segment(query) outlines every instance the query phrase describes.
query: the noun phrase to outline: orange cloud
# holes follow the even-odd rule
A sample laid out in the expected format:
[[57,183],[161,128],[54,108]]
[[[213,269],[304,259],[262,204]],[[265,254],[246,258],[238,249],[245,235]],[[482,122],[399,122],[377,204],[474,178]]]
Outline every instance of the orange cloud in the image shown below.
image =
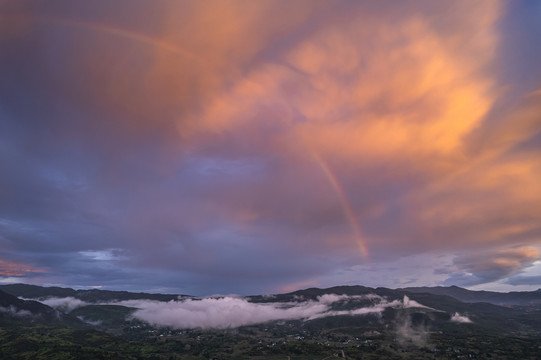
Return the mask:
[[[501,10],[498,2],[487,2],[457,19],[460,24],[453,32],[444,31],[435,25],[436,20],[412,15],[397,19],[390,16],[390,21],[348,18],[338,26],[322,26],[277,54],[278,61],[268,62],[263,61],[239,74],[242,64],[230,65],[222,83],[231,83],[215,92],[187,124],[185,118],[179,125],[180,134],[209,133],[222,135],[246,129],[250,132],[260,132],[259,124],[268,123],[279,124],[284,130],[274,135],[275,151],[303,152],[303,148],[316,149],[327,157],[349,159],[356,162],[393,161],[400,159],[421,168],[438,167],[463,155],[463,139],[479,126],[495,100],[494,81],[483,69],[490,65],[497,40],[494,26]],[[235,23],[235,32],[228,28],[230,52],[242,54],[248,59],[268,43],[269,23],[252,14],[259,21]],[[254,38],[257,27],[265,29],[260,39]],[[416,163],[418,157],[423,157],[423,163]],[[224,61],[229,57],[217,56]]]
[[479,129],[479,133],[469,139],[472,148],[469,160],[454,172],[435,180],[428,186],[409,196],[410,206],[416,210],[418,224],[432,229],[430,233],[447,239],[453,238],[452,246],[459,244],[482,244],[507,245],[511,243],[520,244],[539,244],[541,237],[541,228],[539,224],[541,211],[541,188],[538,180],[541,176],[541,159],[536,149],[521,148],[521,144],[525,143],[541,131],[539,95],[529,95],[523,102],[499,119],[497,126]]
[[[230,180],[206,186],[187,185],[187,191],[198,195],[184,210],[171,205],[166,215],[156,210],[156,219],[149,220],[148,206],[141,207],[140,218],[149,223],[186,221],[196,230],[206,227],[209,217],[251,232],[266,221],[302,227],[302,234],[286,234],[297,243],[317,242],[326,249],[348,247],[348,224],[359,224],[368,245],[386,251],[391,246],[409,251],[482,245],[501,246],[533,244],[539,241],[540,156],[512,150],[541,130],[539,120],[539,94],[530,94],[530,99],[505,117],[491,114],[503,88],[495,72],[499,38],[497,23],[504,9],[500,1],[461,1],[432,4],[429,10],[395,3],[392,9],[360,2],[332,3],[312,1],[287,3],[272,1],[238,1],[166,2],[146,30],[71,20],[58,21],[57,26],[77,27],[72,34],[86,46],[66,52],[73,57],[64,96],[70,104],[85,105],[99,114],[87,126],[99,134],[114,129],[120,138],[134,135],[134,144],[156,133],[174,143],[168,159],[163,161],[164,173],[172,177],[181,158],[208,158],[234,168],[228,161],[256,157],[271,159],[261,178],[251,174],[242,179],[220,172],[216,175]],[[337,195],[325,174],[312,159],[312,152],[320,153],[347,191]],[[131,12],[134,24],[147,24],[146,11]],[[169,192],[148,199],[148,203],[170,202]],[[110,165],[111,179],[118,174],[118,166]],[[141,182],[141,195],[150,186]],[[154,162],[132,156],[129,160]],[[397,195],[385,193],[398,187]],[[372,225],[379,220],[386,226]]]
[[[480,125],[495,99],[494,80],[486,69],[490,66],[497,43],[495,24],[503,8],[497,0],[472,3],[467,1],[442,4],[424,14],[398,6],[393,10],[360,4],[331,5],[326,2],[298,2],[286,5],[272,1],[207,1],[203,3],[178,2],[163,4],[151,33],[75,19],[56,19],[56,26],[79,27],[73,34],[87,45],[77,51],[78,62],[74,60],[72,73],[86,73],[84,94],[66,93],[67,97],[114,113],[123,131],[145,133],[158,126],[171,127],[174,120],[182,140],[205,146],[211,137],[243,131],[249,134],[260,134],[264,124],[283,127],[268,141],[274,152],[304,157],[306,148],[315,149],[327,158],[338,158],[358,163],[380,161],[405,162],[427,171],[445,169],[461,159],[464,138]],[[146,19],[147,10],[135,9],[132,17]],[[445,16],[452,27],[446,26],[441,14]]]
[[[208,61],[197,63],[177,59],[162,51],[157,53],[155,65],[148,78],[168,101],[183,103],[185,108],[178,117],[177,127],[183,142],[198,150],[216,142],[227,149],[240,139],[250,144],[250,151],[280,156],[288,161],[307,163],[314,149],[332,163],[347,164],[354,169],[369,164],[385,164],[415,173],[429,185],[471,166],[479,159],[470,156],[469,139],[481,128],[500,91],[496,80],[490,71],[498,43],[496,23],[502,11],[501,3],[495,1],[479,2],[474,5],[465,1],[429,14],[381,12],[372,18],[361,11],[323,19],[321,23],[272,52],[267,49],[277,43],[279,35],[306,26],[306,20],[319,9],[305,4],[277,22],[270,15],[280,7],[263,1],[245,6],[238,3],[195,5],[184,12],[198,15],[184,21],[167,19],[162,30],[167,41],[189,49]],[[459,203],[446,212],[448,203],[439,204],[433,196],[427,205],[418,199],[429,195],[411,194],[413,203],[419,205],[420,216],[412,220],[432,235],[447,231],[445,226],[455,226],[457,218],[471,215],[476,204],[467,208],[461,216]],[[500,169],[482,175],[503,181],[498,171],[516,171]],[[446,26],[440,17],[443,12],[451,19],[452,27]],[[421,222],[436,217],[435,225],[425,226]],[[247,208],[239,213],[266,213]],[[440,206],[443,214],[429,214]],[[345,177],[356,170],[342,170]],[[386,241],[415,241],[386,238]],[[352,206],[356,218],[360,210]],[[450,195],[449,203],[459,202]],[[476,175],[475,182],[486,181]],[[397,177],[405,176],[403,171],[398,171]]]
[[21,277],[31,273],[43,273],[47,271],[35,268],[31,266],[25,264],[8,261],[0,259],[0,276],[5,277]]

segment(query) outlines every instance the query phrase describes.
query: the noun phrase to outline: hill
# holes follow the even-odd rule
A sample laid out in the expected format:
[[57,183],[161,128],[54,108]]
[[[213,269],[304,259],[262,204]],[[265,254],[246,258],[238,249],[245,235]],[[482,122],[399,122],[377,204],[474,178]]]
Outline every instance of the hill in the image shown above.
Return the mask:
[[[535,359],[541,347],[541,312],[534,306],[502,306],[485,302],[465,302],[447,294],[470,294],[468,290],[458,288],[437,294],[424,291],[405,289],[371,288],[362,286],[340,286],[324,289],[312,288],[281,294],[240,297],[224,296],[201,298],[163,294],[152,294],[97,290],[77,290],[66,288],[49,288],[18,284],[0,287],[22,296],[39,298],[49,301],[50,297],[82,300],[74,307],[58,307],[54,309],[37,301],[23,300],[0,290],[0,358],[19,359],[210,359],[321,359],[344,355],[350,359],[439,359],[464,358]],[[222,316],[226,325],[218,328]]]
[[183,295],[165,294],[137,293],[122,291],[115,291],[94,289],[88,290],[75,290],[70,288],[52,287],[45,287],[33,285],[21,284],[9,284],[7,285],[0,285],[0,290],[15,296],[30,299],[36,299],[43,300],[47,298],[54,297],[62,298],[71,297],[84,301],[93,303],[98,302],[134,300],[146,300],[167,301],[176,300]]
[[27,300],[22,300],[10,294],[4,292],[0,290],[0,323],[4,326],[12,324],[30,324],[43,323],[77,327],[81,327],[85,324],[71,315],[65,314],[54,309],[37,301]]
[[436,287],[410,287],[401,289],[397,289],[413,293],[426,293],[438,295],[444,295],[449,296],[461,301],[470,303],[477,302],[485,302],[500,305],[540,306],[541,306],[541,289],[535,291],[513,292],[501,293],[503,292],[481,291],[475,291],[469,290],[455,286],[445,287],[440,286]]

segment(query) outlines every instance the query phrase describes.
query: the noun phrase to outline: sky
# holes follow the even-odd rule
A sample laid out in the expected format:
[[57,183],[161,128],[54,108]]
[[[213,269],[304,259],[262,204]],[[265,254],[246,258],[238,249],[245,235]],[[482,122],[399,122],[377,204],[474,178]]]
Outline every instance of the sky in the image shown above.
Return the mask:
[[541,2],[529,1],[466,0],[448,1],[248,1],[97,0],[89,2],[0,0],[0,282],[201,295],[279,293],[303,288],[354,285],[391,287],[455,285],[472,289],[507,291],[534,290],[541,287],[541,26]]

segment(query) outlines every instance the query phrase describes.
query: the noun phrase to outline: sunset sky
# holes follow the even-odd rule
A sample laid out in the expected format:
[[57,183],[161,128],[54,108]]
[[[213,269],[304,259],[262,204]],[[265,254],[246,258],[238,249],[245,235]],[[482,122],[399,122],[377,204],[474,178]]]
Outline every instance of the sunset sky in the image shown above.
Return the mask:
[[533,290],[541,286],[541,2],[486,0],[413,1],[159,0],[36,1],[0,0],[0,282],[201,295],[275,293],[310,287],[349,285],[397,287],[449,285],[500,291]]

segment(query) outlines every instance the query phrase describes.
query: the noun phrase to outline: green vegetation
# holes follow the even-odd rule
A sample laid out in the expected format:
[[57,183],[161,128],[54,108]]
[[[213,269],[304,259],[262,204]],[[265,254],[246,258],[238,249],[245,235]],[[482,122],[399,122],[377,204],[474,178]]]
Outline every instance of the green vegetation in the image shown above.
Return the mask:
[[141,324],[141,322],[136,320],[131,320],[130,315],[137,309],[124,306],[116,305],[87,305],[75,309],[69,313],[69,314],[78,318],[83,321],[114,334],[121,334],[124,327]]
[[[265,302],[278,301],[302,301],[298,299],[314,299],[326,293],[349,293],[353,295],[376,293],[390,300],[399,299],[406,294],[412,299],[432,308],[387,308],[380,314],[331,316],[308,321],[278,321],[226,330],[179,329],[157,328],[133,318],[134,308],[124,306],[95,304],[78,307],[66,315],[36,301],[24,301],[0,291],[0,305],[4,310],[0,312],[0,359],[51,359],[56,360],[79,359],[104,359],[137,360],[141,359],[174,360],[218,359],[225,360],[248,359],[319,360],[345,357],[349,359],[538,359],[541,352],[541,312],[535,307],[503,307],[485,303],[464,303],[448,296],[420,293],[416,294],[387,289],[372,289],[360,287],[342,287],[330,289],[311,289],[272,297],[254,296],[251,301]],[[332,305],[339,310],[365,306],[363,298]],[[474,323],[460,323],[449,321],[455,312],[467,314]],[[98,297],[110,297],[109,293],[102,294],[97,290],[93,293]]]
[[[342,350],[348,359],[461,359],[537,359],[541,345],[541,339],[535,339],[481,335],[450,335],[437,332],[429,332],[425,343],[416,343],[410,339],[400,337],[393,331],[383,332],[375,331],[360,333],[354,328],[333,329],[310,332],[303,329],[303,323],[246,327],[233,331],[193,331],[140,329],[139,333],[119,338],[94,330],[79,330],[43,326],[21,327],[0,330],[0,359],[51,359],[55,360],[74,359],[276,359],[322,359],[342,356]],[[130,340],[131,336],[139,340]]]

